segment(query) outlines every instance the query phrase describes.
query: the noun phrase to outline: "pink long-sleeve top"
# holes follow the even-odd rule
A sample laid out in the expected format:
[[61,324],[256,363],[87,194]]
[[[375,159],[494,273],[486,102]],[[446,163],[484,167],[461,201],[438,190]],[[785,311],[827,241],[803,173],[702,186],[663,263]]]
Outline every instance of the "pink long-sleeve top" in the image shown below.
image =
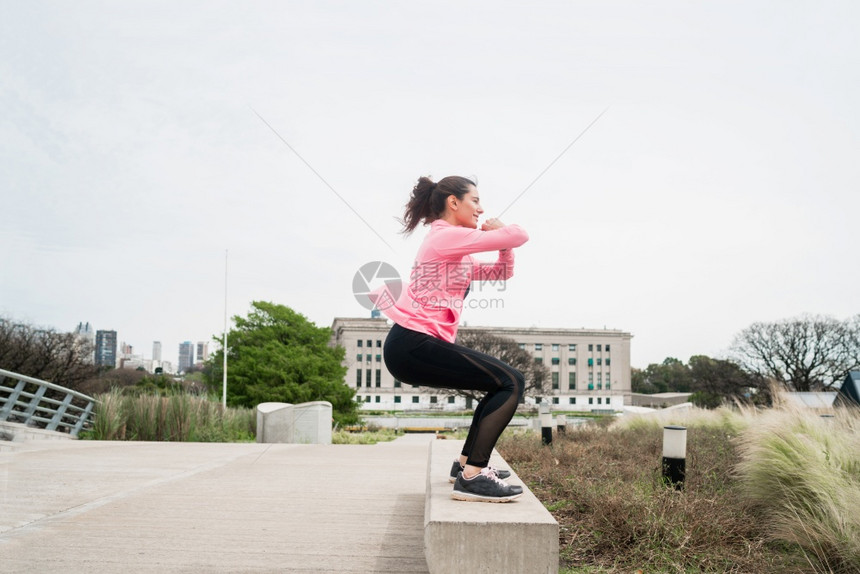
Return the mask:
[[[376,301],[377,308],[393,321],[401,326],[450,342],[455,342],[466,291],[472,281],[502,281],[512,277],[514,266],[513,248],[523,245],[529,239],[526,231],[516,224],[488,231],[452,225],[442,219],[431,222],[430,230],[418,251],[409,282],[395,300],[390,286],[384,289]],[[498,259],[491,264],[474,259],[471,254],[499,250]]]

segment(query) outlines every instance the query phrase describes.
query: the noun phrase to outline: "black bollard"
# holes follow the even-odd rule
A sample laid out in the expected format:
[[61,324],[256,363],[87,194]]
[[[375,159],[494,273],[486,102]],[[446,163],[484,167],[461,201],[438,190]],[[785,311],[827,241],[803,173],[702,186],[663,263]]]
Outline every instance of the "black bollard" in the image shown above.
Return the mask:
[[664,426],[663,443],[662,474],[664,480],[670,485],[674,486],[676,490],[683,490],[685,477],[686,445],[686,427],[678,426]]
[[547,404],[540,404],[540,417],[542,436],[542,443],[546,445],[551,445],[552,441],[552,420],[549,405]]

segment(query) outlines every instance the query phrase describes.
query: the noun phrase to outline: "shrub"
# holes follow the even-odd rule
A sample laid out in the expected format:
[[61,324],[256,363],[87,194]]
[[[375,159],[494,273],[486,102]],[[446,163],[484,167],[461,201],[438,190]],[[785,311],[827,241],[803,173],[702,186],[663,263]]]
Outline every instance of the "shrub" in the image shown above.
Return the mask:
[[134,392],[125,394],[115,390],[97,397],[98,403],[95,410],[95,419],[92,429],[82,434],[82,438],[102,440],[180,441],[197,442],[230,442],[254,440],[256,431],[256,414],[253,408],[223,408],[220,403],[211,399],[179,392],[170,392],[166,394],[141,394]]

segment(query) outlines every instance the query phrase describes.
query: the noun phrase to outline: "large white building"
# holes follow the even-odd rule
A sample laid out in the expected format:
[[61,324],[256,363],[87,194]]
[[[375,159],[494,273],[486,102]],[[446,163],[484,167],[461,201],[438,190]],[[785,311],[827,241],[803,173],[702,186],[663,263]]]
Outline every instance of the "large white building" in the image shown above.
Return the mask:
[[[537,361],[547,366],[551,374],[551,390],[544,396],[526,396],[526,404],[549,402],[558,410],[582,411],[603,410],[621,410],[631,393],[630,344],[632,334],[617,330],[490,327],[474,327],[469,328],[513,339]],[[449,396],[441,391],[435,394],[425,387],[420,388],[398,381],[388,372],[382,359],[382,348],[391,324],[384,318],[334,318],[331,344],[345,347],[346,384],[356,388],[356,399],[362,402],[364,410],[456,410],[471,407],[464,398]]]

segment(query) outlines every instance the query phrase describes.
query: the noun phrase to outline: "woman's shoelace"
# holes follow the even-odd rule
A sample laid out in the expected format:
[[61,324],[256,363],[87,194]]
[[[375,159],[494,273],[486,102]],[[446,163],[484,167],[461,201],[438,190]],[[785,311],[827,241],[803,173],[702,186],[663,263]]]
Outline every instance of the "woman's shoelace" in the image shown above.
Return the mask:
[[510,486],[497,476],[492,468],[488,466],[489,467],[482,468],[480,472],[481,474],[490,479],[505,487]]

